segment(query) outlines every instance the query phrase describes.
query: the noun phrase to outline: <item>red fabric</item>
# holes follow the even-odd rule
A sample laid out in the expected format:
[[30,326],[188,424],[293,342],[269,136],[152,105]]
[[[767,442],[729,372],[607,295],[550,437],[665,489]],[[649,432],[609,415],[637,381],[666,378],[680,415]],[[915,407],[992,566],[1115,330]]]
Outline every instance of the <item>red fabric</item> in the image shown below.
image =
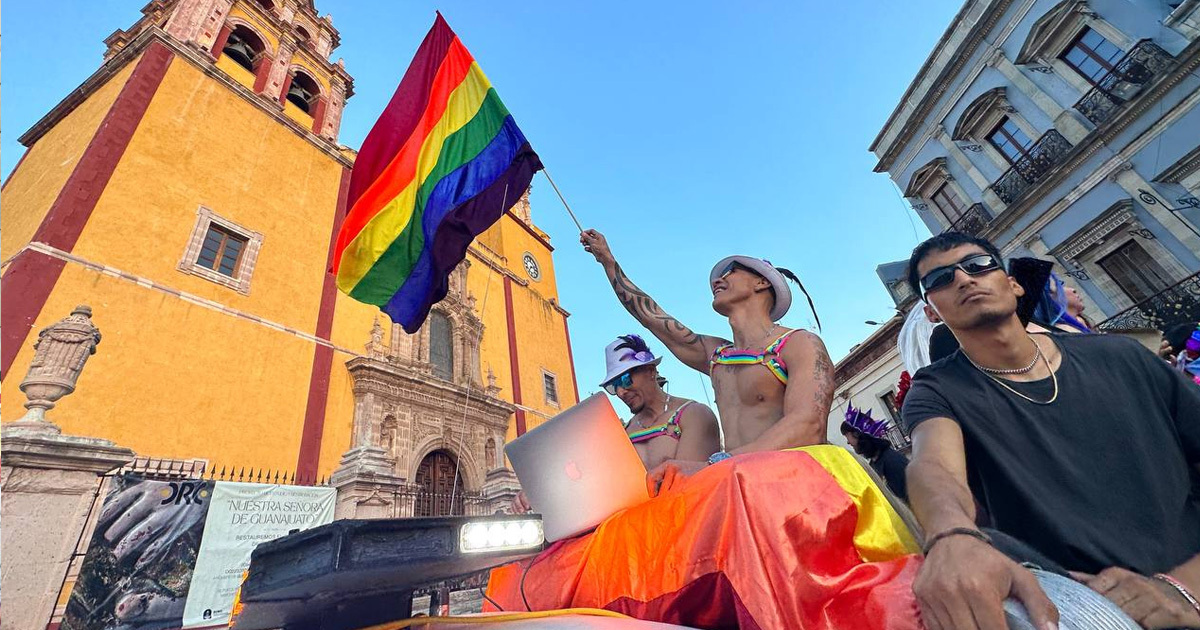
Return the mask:
[[492,571],[488,595],[506,610],[525,610],[521,581],[524,574],[524,595],[533,611],[577,607],[605,608],[648,620],[707,628],[838,630],[918,630],[921,626],[911,587],[921,560],[914,554],[871,564],[862,560],[854,544],[858,512],[852,499],[823,467],[804,452],[780,452],[738,457],[701,471],[676,490],[611,517],[590,534],[556,544],[533,560],[511,564]]

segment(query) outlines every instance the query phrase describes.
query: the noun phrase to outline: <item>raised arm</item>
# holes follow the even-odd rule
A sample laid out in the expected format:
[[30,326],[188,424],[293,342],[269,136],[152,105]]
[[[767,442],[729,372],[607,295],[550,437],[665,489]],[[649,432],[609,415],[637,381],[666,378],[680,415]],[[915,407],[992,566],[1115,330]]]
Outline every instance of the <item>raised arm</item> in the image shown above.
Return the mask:
[[581,233],[581,244],[603,267],[614,292],[625,309],[668,348],[671,353],[684,364],[705,374],[709,374],[709,359],[711,354],[724,340],[716,337],[699,335],[673,317],[663,311],[659,305],[627,277],[613,256],[604,236],[596,230],[589,229]]
[[1057,628],[1058,613],[1031,573],[986,543],[970,535],[950,532],[976,531],[974,503],[967,482],[963,437],[958,424],[949,418],[931,418],[913,428],[913,458],[907,469],[908,492],[913,510],[926,533],[928,554],[913,586],[926,626],[932,629],[987,630],[1007,628],[1002,603],[1010,594],[1023,602],[1039,629]]
[[784,416],[753,441],[729,450],[734,455],[753,452],[775,450],[820,444],[826,442],[828,413],[831,407],[834,389],[833,376],[833,364],[820,337],[807,331],[793,332],[780,354],[788,368],[788,380],[784,395]]

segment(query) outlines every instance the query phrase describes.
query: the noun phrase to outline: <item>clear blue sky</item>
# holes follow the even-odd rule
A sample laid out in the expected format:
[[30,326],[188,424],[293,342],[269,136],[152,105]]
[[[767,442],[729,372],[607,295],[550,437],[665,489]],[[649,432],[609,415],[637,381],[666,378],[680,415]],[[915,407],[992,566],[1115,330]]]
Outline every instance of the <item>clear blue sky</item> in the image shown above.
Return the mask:
[[[332,59],[343,57],[356,85],[342,124],[341,142],[356,148],[391,95],[438,8],[478,60],[585,225],[605,232],[627,273],[671,314],[700,332],[727,334],[727,323],[711,310],[707,274],[714,261],[733,252],[763,257],[797,272],[814,298],[823,323],[826,343],[835,361],[873,330],[863,321],[888,319],[893,305],[873,271],[878,263],[904,258],[927,233],[884,174],[874,174],[869,145],[960,5],[957,0],[802,2],[525,2],[317,0],[318,12],[331,14],[343,40]],[[13,0],[3,14],[8,36],[0,167],[6,178],[24,150],[15,139],[100,66],[105,36],[136,21],[145,0],[79,1],[58,5],[47,15],[45,3]],[[585,396],[603,375],[602,347],[616,335],[640,330],[612,295],[598,265],[578,247],[577,232],[543,177],[534,179],[533,220],[551,235],[562,303],[568,309],[581,392]],[[674,394],[705,400],[699,376],[668,357],[662,367]],[[813,326],[801,298],[782,322],[790,327]]]

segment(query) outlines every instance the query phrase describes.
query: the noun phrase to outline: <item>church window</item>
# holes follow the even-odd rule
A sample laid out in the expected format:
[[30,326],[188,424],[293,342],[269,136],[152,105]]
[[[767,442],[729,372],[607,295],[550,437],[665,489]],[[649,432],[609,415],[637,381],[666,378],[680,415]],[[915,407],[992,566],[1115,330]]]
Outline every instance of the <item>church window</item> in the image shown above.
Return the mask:
[[239,25],[231,32],[222,51],[222,53],[247,70],[253,72],[257,62],[265,50],[265,46],[259,37],[247,27]]
[[429,317],[430,361],[433,367],[434,376],[446,380],[451,380],[453,371],[452,325],[448,316],[442,313],[434,311]]
[[215,224],[210,224],[197,259],[196,264],[233,278],[248,240],[247,239]]
[[543,381],[545,401],[550,404],[557,406],[559,403],[559,399],[557,390],[556,375],[543,370]]
[[286,100],[308,114],[312,115],[321,89],[314,79],[304,72],[297,72],[292,80],[286,96]]
[[263,238],[262,234],[250,230],[218,215],[209,208],[202,206],[197,210],[198,218],[178,267],[181,272],[195,275],[238,291],[243,294],[249,294],[250,281]]

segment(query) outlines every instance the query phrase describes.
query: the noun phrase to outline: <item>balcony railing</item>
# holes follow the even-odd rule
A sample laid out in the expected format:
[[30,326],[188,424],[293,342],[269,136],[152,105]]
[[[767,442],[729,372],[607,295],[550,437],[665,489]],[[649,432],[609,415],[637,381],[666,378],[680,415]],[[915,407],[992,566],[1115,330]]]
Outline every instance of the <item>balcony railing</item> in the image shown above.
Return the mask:
[[1073,146],[1057,130],[1051,129],[1029,148],[1028,153],[1023,156],[990,187],[1005,204],[1010,203],[1026,190],[1046,175]]
[[947,230],[961,232],[969,234],[973,236],[979,236],[988,225],[992,218],[987,209],[980,203],[976,203],[967,209],[966,212],[955,220]]
[[1123,330],[1145,328],[1155,328],[1164,331],[1177,324],[1200,322],[1200,273],[1197,273],[1151,297],[1119,313],[1097,325],[1100,330]]
[[1119,60],[1111,71],[1100,79],[1095,86],[1073,106],[1097,127],[1110,119],[1123,105],[1139,93],[1143,86],[1171,67],[1173,60],[1172,56],[1152,41],[1148,40],[1141,40],[1123,57]]

